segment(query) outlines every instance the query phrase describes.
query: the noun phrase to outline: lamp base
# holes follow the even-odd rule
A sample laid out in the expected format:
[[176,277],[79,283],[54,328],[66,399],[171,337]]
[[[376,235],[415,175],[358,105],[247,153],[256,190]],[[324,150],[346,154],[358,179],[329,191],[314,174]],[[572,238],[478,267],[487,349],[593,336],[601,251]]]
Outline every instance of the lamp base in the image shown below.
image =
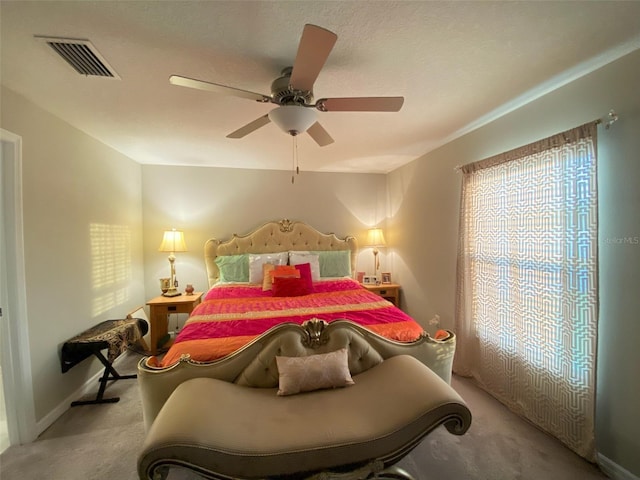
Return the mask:
[[174,288],[171,288],[166,292],[161,295],[167,297],[172,297],[179,296],[181,295],[181,291],[180,293],[174,286]]

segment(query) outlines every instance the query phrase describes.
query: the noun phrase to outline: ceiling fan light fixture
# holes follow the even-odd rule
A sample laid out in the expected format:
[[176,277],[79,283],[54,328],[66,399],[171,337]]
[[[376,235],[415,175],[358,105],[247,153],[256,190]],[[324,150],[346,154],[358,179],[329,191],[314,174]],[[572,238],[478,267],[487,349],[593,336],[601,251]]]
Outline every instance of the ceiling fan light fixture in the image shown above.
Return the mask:
[[316,112],[314,109],[305,107],[298,105],[284,105],[276,108],[269,112],[268,117],[274,123],[285,132],[295,136],[304,132],[316,122]]

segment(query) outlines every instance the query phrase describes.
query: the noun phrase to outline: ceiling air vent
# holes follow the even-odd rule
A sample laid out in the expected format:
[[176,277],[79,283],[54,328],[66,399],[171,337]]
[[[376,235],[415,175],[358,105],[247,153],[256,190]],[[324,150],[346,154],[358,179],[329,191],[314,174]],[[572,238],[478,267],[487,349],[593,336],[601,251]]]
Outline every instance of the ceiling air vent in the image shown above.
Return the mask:
[[36,36],[37,39],[47,44],[74,69],[77,73],[87,76],[95,76],[120,79],[118,75],[113,69],[99,53],[93,44],[87,40],[69,39],[53,37]]

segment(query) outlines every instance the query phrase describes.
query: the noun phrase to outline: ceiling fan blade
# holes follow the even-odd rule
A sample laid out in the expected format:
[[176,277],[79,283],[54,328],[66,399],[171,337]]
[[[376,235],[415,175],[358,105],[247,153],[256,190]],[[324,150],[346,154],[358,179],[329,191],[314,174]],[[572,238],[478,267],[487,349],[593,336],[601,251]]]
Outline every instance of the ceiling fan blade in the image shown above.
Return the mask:
[[330,112],[339,111],[355,111],[390,112],[396,112],[400,110],[404,102],[404,97],[344,97],[342,98],[331,98],[318,100],[315,105],[318,110]]
[[310,24],[306,24],[299,44],[290,79],[290,84],[295,90],[311,91],[315,82],[331,51],[337,40],[337,35],[323,28]]
[[325,146],[335,142],[333,139],[317,120],[312,126],[307,129],[307,132],[320,147]]
[[217,93],[225,95],[230,95],[266,103],[271,101],[271,97],[258,93],[248,91],[232,87],[205,81],[193,79],[176,75],[172,75],[169,79],[170,84]]
[[233,139],[242,138],[249,134],[267,124],[270,123],[270,120],[267,113],[266,115],[262,116],[246,125],[231,133],[226,136],[228,138],[235,138]]

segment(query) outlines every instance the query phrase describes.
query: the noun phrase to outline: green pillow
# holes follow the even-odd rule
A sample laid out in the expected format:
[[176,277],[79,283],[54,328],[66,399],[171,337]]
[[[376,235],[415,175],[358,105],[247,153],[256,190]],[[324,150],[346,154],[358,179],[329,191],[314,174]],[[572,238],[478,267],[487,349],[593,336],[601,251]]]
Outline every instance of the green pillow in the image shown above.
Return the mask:
[[249,282],[249,254],[239,255],[219,256],[214,260],[219,269],[219,282]]
[[318,254],[320,270],[320,277],[351,277],[351,252],[348,250],[340,250],[338,251],[314,251],[310,253]]

